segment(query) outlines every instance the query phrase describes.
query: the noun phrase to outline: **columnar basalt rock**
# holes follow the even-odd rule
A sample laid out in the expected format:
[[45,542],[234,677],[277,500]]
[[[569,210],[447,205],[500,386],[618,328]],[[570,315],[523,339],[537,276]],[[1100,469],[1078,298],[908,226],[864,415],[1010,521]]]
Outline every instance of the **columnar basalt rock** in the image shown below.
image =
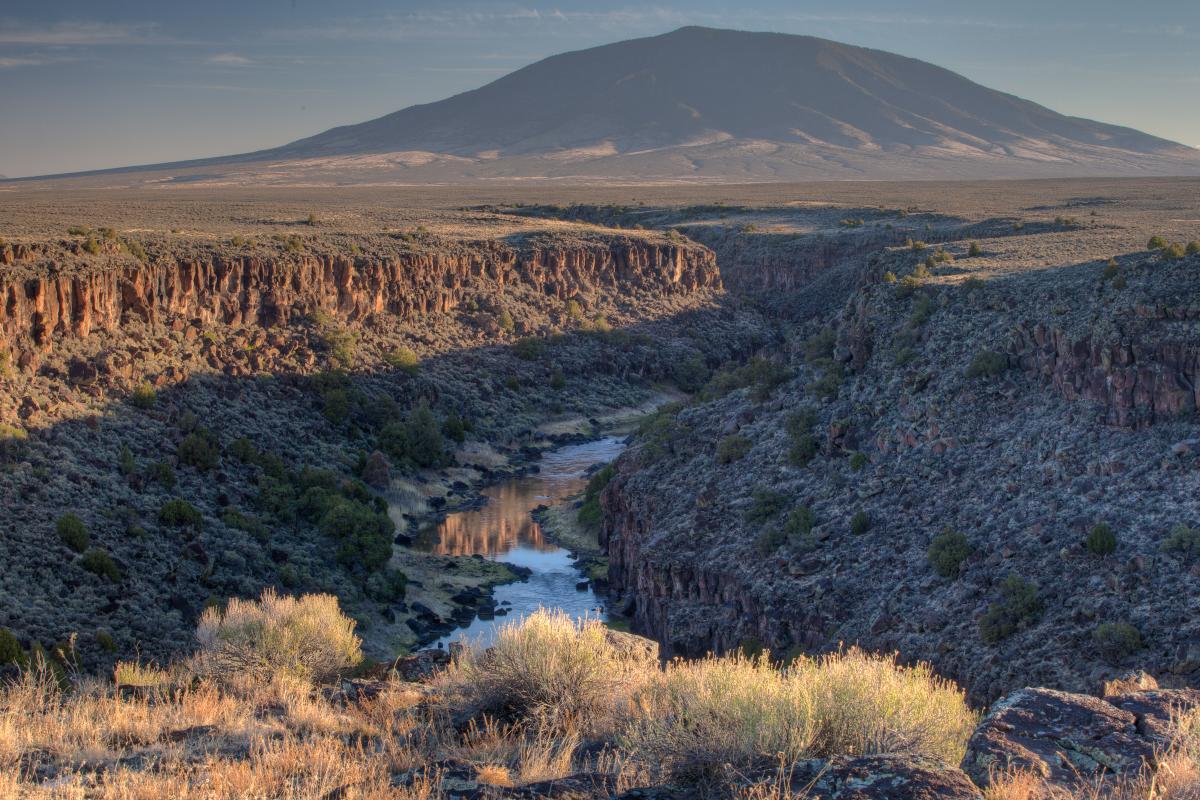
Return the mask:
[[[221,255],[159,259],[150,264],[131,264],[128,259],[72,272],[52,269],[0,277],[0,342],[18,349],[48,349],[56,339],[68,336],[85,337],[97,329],[115,330],[128,318],[157,324],[179,317],[210,324],[269,327],[286,324],[298,315],[320,310],[350,322],[385,313],[410,321],[453,310],[462,301],[466,287],[485,285],[500,292],[510,284],[523,283],[559,300],[598,291],[635,291],[682,294],[722,287],[713,252],[697,246],[622,240],[606,243],[573,244],[522,251],[491,242],[464,250],[405,254],[382,259],[324,255],[230,257]],[[31,261],[29,252],[13,253],[13,261]]]
[[1149,337],[1115,344],[1095,340],[1089,336],[1074,338],[1061,329],[1038,323],[1019,327],[1009,350],[1022,369],[1038,375],[1069,400],[1085,400],[1100,404],[1104,409],[1103,422],[1123,427],[1136,427],[1194,411],[1200,404],[1200,344],[1193,340],[1161,340]]

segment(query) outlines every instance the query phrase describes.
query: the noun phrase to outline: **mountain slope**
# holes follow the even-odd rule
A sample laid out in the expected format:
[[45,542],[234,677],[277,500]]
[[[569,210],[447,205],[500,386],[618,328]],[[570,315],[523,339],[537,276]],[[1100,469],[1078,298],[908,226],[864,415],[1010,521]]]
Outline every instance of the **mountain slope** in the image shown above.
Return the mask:
[[477,89],[435,103],[413,106],[364,123],[340,127],[271,150],[162,167],[220,167],[200,179],[229,178],[231,170],[245,180],[333,179],[342,180],[428,180],[517,177],[674,178],[739,179],[994,177],[1200,174],[1200,151],[1128,128],[1065,116],[1029,101],[984,87],[952,72],[916,59],[806,36],[687,27],[659,36],[627,41],[549,57]]

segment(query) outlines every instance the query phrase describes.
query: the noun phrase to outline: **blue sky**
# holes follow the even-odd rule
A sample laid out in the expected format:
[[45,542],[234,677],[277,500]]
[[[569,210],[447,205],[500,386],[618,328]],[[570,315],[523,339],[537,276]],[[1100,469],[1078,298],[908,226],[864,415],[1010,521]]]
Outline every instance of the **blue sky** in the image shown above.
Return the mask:
[[74,2],[3,0],[0,19],[0,175],[17,176],[236,153],[271,146],[469,89],[553,53],[663,32],[688,24],[809,34],[887,50],[937,63],[990,87],[1020,95],[1067,113],[1134,127],[1200,147],[1200,0],[1058,0],[1025,0],[881,2],[877,0],[638,3],[604,2],[383,2],[379,0],[246,0]]

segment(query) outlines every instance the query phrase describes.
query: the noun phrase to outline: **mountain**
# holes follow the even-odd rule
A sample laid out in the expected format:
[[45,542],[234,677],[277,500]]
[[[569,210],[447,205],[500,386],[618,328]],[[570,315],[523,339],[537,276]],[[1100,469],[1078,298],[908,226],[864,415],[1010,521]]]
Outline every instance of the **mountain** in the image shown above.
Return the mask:
[[[283,176],[358,180],[535,177],[746,180],[827,178],[842,179],[1200,174],[1200,151],[1132,129],[1059,114],[1038,104],[981,86],[953,72],[916,59],[806,36],[686,27],[667,34],[552,56],[478,88],[435,103],[413,106],[367,122],[340,127],[275,149],[166,167],[221,167],[217,174],[269,181]],[[195,179],[216,177],[207,171]]]

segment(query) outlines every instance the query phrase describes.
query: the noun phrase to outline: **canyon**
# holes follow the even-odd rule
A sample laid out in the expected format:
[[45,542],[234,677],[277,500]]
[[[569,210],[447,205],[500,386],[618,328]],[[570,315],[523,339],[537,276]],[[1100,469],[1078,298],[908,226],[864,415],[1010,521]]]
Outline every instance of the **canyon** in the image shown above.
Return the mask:
[[[358,624],[366,655],[386,664],[497,611],[497,587],[522,580],[521,571],[480,554],[417,546],[433,526],[478,508],[483,488],[534,473],[550,449],[597,440],[635,412],[643,416],[611,470],[597,471],[595,520],[568,542],[606,594],[615,625],[655,640],[664,659],[728,652],[785,660],[859,647],[925,663],[963,687],[972,706],[991,709],[953,774],[873,756],[818,764],[829,783],[948,781],[941,796],[976,797],[997,762],[1059,774],[1050,726],[1101,732],[1109,763],[1127,766],[1163,743],[1161,718],[1170,704],[1193,705],[1200,668],[1200,440],[1195,431],[1200,361],[1196,180],[953,185],[565,188],[355,190],[315,193],[163,188],[109,202],[103,193],[0,193],[7,228],[0,231],[0,550],[1,626],[24,652],[68,653],[73,666],[102,674],[130,656],[165,662],[189,651],[202,609],[264,590],[332,593]],[[584,498],[537,510],[570,529]]]

